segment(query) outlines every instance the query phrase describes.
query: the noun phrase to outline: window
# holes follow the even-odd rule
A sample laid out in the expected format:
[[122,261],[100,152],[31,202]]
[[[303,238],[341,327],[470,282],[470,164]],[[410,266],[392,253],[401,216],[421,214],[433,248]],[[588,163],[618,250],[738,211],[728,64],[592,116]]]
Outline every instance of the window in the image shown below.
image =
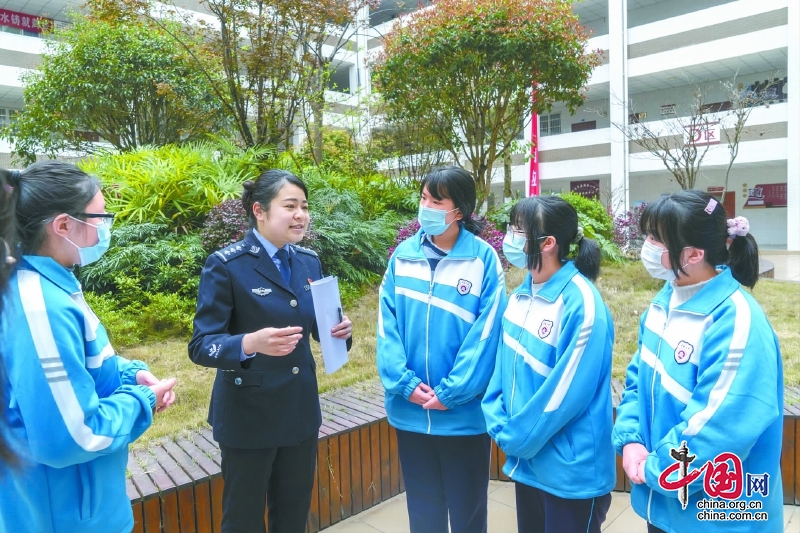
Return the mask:
[[539,115],[540,126],[539,131],[540,136],[556,135],[561,133],[561,118],[560,113],[555,113],[548,115]]
[[0,128],[8,125],[15,119],[15,115],[19,111],[15,109],[0,108]]

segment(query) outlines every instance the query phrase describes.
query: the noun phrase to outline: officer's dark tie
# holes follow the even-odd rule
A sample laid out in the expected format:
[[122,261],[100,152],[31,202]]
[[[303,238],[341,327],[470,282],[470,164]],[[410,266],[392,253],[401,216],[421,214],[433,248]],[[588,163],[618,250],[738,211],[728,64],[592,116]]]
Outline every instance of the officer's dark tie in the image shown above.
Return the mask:
[[286,249],[282,248],[277,250],[276,255],[280,261],[280,265],[279,269],[288,287],[290,283],[291,273],[289,261],[289,255]]

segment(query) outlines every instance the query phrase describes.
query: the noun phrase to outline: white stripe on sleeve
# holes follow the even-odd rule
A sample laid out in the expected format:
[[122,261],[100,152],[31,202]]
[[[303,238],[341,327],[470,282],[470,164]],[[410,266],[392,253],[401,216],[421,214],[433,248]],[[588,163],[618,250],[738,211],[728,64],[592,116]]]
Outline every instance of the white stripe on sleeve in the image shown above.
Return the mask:
[[751,324],[751,313],[750,308],[744,296],[737,290],[730,297],[735,307],[735,315],[733,331],[727,357],[717,381],[710,392],[707,406],[696,413],[688,420],[687,427],[683,432],[684,435],[692,436],[697,435],[722,404],[736,376],[749,335]]
[[95,434],[85,423],[85,415],[63,365],[48,318],[39,273],[20,269],[18,273],[18,284],[24,312],[38,358],[43,368],[49,387],[68,432],[77,444],[86,451],[93,452],[107,448],[114,441],[109,437]]
[[563,401],[570,387],[578,366],[581,360],[594,323],[595,313],[595,307],[594,294],[586,281],[580,275],[575,275],[571,280],[579,289],[583,298],[583,304],[584,320],[575,347],[570,355],[565,369],[553,394],[543,412],[551,412],[557,410]]

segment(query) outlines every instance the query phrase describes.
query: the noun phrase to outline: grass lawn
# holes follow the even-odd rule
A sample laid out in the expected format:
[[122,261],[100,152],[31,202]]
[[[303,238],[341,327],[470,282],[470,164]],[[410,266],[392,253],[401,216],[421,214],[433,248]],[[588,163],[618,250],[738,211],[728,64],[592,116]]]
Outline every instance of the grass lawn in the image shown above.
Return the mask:
[[[195,428],[205,423],[215,370],[194,365],[189,359],[186,339],[176,339],[119,350],[124,357],[145,360],[158,377],[178,376],[177,403],[166,412],[156,415],[152,428],[133,446],[146,447],[149,441]],[[663,283],[651,279],[639,261],[604,268],[596,284],[610,309],[615,321],[614,377],[624,380],[625,369],[636,348],[639,317]],[[784,361],[785,384],[790,385],[800,384],[800,283],[760,280],[753,291],[754,298],[762,305],[779,337]],[[377,307],[377,286],[360,299],[347,313],[354,324],[354,344],[349,356],[350,362],[333,375],[324,375],[318,344],[312,342],[312,348],[318,361],[319,382],[321,392],[347,386],[363,380],[377,377],[375,362]],[[506,277],[509,290],[519,286],[524,276],[524,271],[512,268]]]

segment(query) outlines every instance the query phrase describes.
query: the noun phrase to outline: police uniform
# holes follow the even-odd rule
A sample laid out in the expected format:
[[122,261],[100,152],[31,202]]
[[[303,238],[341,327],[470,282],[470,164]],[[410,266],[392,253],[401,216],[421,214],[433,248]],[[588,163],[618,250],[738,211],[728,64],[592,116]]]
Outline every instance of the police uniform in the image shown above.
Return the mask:
[[[318,340],[309,281],[322,278],[321,262],[315,252],[296,246],[289,246],[291,276],[288,285],[267,251],[251,230],[243,240],[211,255],[202,270],[192,339],[189,344],[189,357],[197,364],[218,369],[213,388],[208,420],[222,451],[222,468],[225,487],[223,498],[223,531],[227,533],[264,531],[264,494],[268,494],[270,532],[304,531],[313,485],[317,437],[321,419],[314,359],[310,347],[310,335]],[[303,327],[302,337],[292,352],[285,356],[267,356],[263,354],[242,361],[242,336],[267,327],[282,328],[292,326]]]

